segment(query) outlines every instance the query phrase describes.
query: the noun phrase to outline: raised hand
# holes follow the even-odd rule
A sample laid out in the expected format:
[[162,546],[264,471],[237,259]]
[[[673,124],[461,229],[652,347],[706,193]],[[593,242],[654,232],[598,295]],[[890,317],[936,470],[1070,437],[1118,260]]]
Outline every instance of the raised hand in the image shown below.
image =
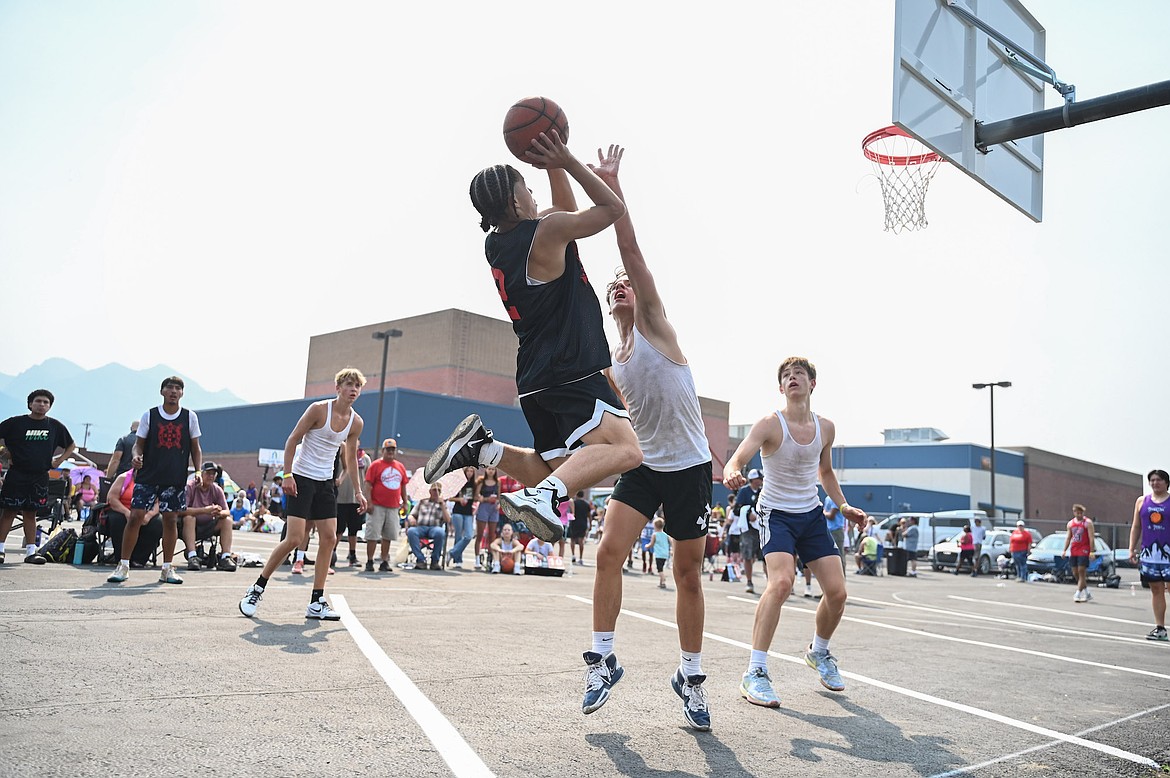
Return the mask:
[[525,152],[526,160],[535,167],[539,169],[553,169],[564,168],[576,160],[568,149],[554,127],[547,133],[543,132],[536,138],[532,139],[531,148]]
[[611,144],[608,149],[608,153],[603,153],[602,149],[598,149],[598,164],[588,166],[595,174],[608,184],[617,182],[620,163],[625,149],[615,144]]

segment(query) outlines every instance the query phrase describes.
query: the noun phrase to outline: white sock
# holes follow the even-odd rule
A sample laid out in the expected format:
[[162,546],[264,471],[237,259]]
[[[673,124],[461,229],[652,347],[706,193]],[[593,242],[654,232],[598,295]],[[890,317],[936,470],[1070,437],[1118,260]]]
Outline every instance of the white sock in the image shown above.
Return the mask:
[[702,674],[701,665],[701,652],[692,653],[680,652],[681,664],[681,668],[684,676],[688,677]]
[[554,475],[550,475],[536,486],[537,489],[547,489],[554,492],[557,505],[568,497],[568,490],[563,481]]
[[821,638],[820,636],[815,634],[812,643],[812,650],[819,652],[828,652],[829,648],[829,640]]
[[592,634],[592,651],[599,654],[603,657],[613,652],[614,637],[615,633],[611,631],[607,632],[600,632],[594,631]]
[[297,550],[296,553],[295,561],[299,562],[303,562],[306,556],[306,552],[302,550]]
[[129,559],[119,559],[119,564],[124,566],[129,567],[130,561]]
[[480,447],[479,456],[479,465],[486,467],[496,467],[501,460],[504,452],[504,448],[502,443],[494,440]]
[[756,669],[761,669],[767,672],[767,651],[763,651],[752,649],[749,664],[749,671]]
[[35,544],[29,544],[26,548],[26,555],[32,555],[36,553],[37,548]]
[[168,570],[172,567],[172,563],[170,562],[164,562],[161,568],[164,572]]
[[196,551],[192,550],[187,551],[187,558],[193,558],[197,556]]

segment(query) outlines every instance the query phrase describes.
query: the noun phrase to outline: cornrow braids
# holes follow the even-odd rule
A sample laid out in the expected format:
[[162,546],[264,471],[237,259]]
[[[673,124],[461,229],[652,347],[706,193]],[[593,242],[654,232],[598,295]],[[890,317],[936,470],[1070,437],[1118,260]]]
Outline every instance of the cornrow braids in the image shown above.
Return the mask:
[[517,170],[508,165],[495,165],[478,172],[471,182],[470,195],[473,205],[481,216],[481,229],[485,232],[498,225],[501,219],[506,215],[514,197],[514,186],[522,177]]

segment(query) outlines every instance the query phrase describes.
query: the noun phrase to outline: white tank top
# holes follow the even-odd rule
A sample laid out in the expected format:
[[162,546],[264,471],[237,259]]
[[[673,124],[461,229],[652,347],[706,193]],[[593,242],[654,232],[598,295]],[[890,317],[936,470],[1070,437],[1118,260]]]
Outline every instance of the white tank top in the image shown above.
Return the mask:
[[764,480],[758,503],[763,509],[758,511],[761,516],[774,509],[792,513],[802,513],[812,510],[821,504],[817,487],[819,463],[823,447],[819,418],[814,413],[815,437],[809,445],[800,445],[792,437],[782,412],[776,411],[784,432],[781,444],[772,454],[762,457]]
[[338,450],[348,436],[354,417],[353,411],[343,431],[336,432],[331,429],[333,400],[329,400],[326,409],[327,417],[324,426],[306,433],[294,459],[292,469],[294,474],[321,481],[333,479],[334,463]]
[[643,455],[643,465],[660,472],[675,472],[710,461],[711,457],[700,406],[690,365],[676,363],[661,353],[634,327],[634,348],[625,362],[613,361],[612,370],[614,381],[624,397]]

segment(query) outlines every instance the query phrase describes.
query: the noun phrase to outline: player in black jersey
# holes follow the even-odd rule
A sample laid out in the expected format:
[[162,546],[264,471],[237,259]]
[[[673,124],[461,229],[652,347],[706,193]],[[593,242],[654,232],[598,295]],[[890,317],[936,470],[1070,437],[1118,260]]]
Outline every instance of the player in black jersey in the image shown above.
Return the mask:
[[[523,449],[496,442],[475,413],[463,420],[429,459],[423,472],[428,484],[447,472],[469,465],[495,466],[532,488],[501,496],[501,508],[510,519],[523,521],[538,538],[553,543],[563,536],[556,506],[578,490],[639,466],[643,457],[627,414],[601,371],[611,364],[600,305],[579,258],[575,241],[603,231],[625,213],[621,199],[588,167],[574,157],[555,131],[534,140],[527,161],[548,172],[554,206],[541,212],[520,173],[509,165],[495,165],[476,174],[469,190],[487,236],[484,249],[496,286],[519,340],[517,382],[522,408],[533,434],[535,449]],[[576,208],[570,177],[580,185],[594,205],[581,210]]]

